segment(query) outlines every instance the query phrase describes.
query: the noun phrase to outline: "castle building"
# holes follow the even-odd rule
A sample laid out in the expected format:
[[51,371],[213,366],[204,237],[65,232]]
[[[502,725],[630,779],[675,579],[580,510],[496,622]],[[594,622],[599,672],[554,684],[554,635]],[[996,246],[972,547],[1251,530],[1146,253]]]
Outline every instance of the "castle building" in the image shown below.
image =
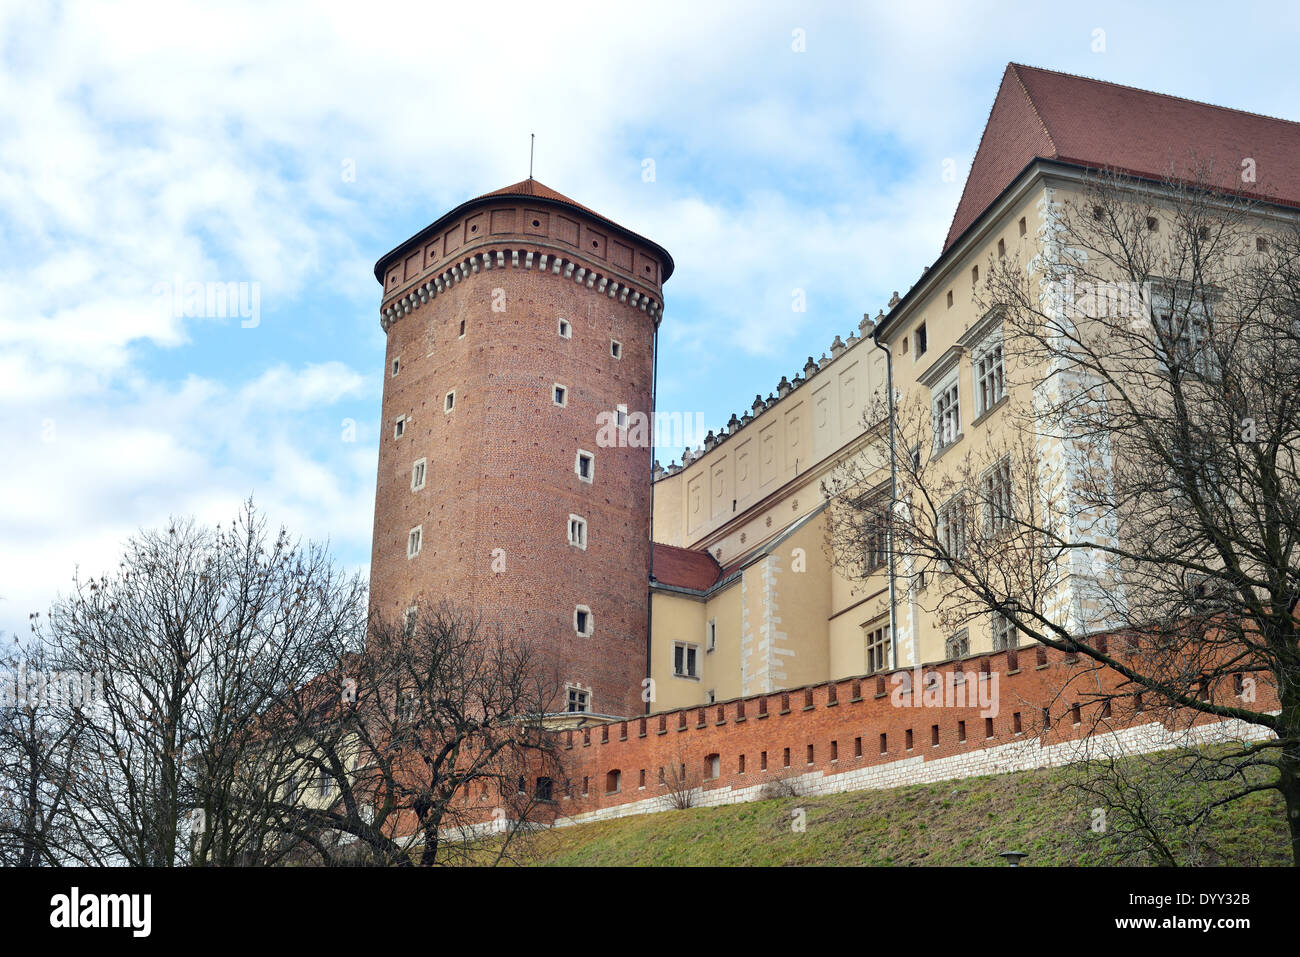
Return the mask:
[[[933,446],[913,453],[935,459],[991,450],[1013,400],[1032,402],[1048,386],[1032,369],[1012,377],[1004,366],[999,316],[978,307],[981,269],[1012,256],[1031,269],[1051,254],[1053,212],[1080,195],[1088,172],[1113,168],[1149,185],[1158,204],[1161,178],[1191,151],[1213,164],[1223,190],[1257,197],[1262,231],[1293,219],[1300,202],[1300,124],[1011,63],[1004,75],[940,255],[908,290],[755,399],[679,463],[660,469],[645,442],[617,440],[634,414],[654,411],[655,337],[673,261],[664,249],[532,180],[468,201],[380,259],[376,267],[388,345],[372,569],[372,602],[389,615],[441,597],[462,601],[546,646],[560,669],[568,711],[595,717],[663,712],[1014,648],[1017,636],[994,618],[950,635],[930,609],[934,581],[891,563],[883,545],[864,557],[870,575],[845,577],[828,550],[826,477],[847,457],[877,454],[887,440],[888,416],[867,414],[872,408],[917,406],[938,422]],[[1058,599],[1087,617],[1090,599],[1085,568],[1069,574]],[[882,465],[870,507],[890,509],[890,474]],[[1065,460],[1071,449],[1043,440],[1042,459]],[[597,440],[612,419],[617,441]]]
[[[639,714],[647,651],[651,447],[627,440],[633,412],[651,408],[657,327],[662,313],[662,285],[674,269],[666,250],[531,179],[462,203],[380,259],[374,273],[383,286],[382,322],[388,338],[371,575],[372,606],[391,618],[443,599],[475,610],[510,634],[529,637],[565,688],[563,707],[578,713]],[[611,425],[601,437],[598,421]]]

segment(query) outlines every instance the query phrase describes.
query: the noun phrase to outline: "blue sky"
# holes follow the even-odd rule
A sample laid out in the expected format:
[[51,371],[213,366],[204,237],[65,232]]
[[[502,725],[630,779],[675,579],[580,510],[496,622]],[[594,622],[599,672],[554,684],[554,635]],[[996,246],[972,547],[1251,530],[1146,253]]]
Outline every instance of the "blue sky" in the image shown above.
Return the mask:
[[[132,531],[182,514],[222,521],[251,493],[272,519],[307,537],[330,540],[340,560],[364,572],[369,559],[383,352],[373,260],[456,204],[527,175],[528,133],[537,133],[536,178],[667,247],[678,267],[666,287],[659,370],[660,408],[701,413],[715,429],[885,303],[936,258],[1005,65],[1012,60],[1300,120],[1300,74],[1293,63],[1300,16],[1277,5],[1179,3],[1140,11],[1127,4],[777,4],[362,4],[0,3],[0,630],[20,633],[74,574],[109,571]],[[181,282],[258,284],[259,320],[176,315],[158,289]],[[793,289],[806,291],[807,311],[792,311]]]

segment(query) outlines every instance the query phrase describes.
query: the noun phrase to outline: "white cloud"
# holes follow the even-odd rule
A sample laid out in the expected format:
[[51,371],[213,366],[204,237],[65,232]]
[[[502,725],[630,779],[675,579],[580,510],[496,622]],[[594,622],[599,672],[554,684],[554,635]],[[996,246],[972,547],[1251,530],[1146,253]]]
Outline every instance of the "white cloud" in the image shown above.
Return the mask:
[[[961,186],[939,179],[945,157],[964,174],[1007,59],[1023,60],[1282,115],[1296,102],[1297,78],[1285,69],[1296,12],[1271,10],[1269,32],[1196,15],[1169,18],[1104,2],[1089,9],[1092,21],[1025,2],[991,18],[982,9],[923,2],[853,8],[666,2],[649,6],[497,4],[478,14],[429,3],[201,4],[179,0],[13,5],[0,14],[0,451],[0,628],[10,627],[66,580],[74,564],[111,567],[118,543],[136,527],[183,513],[224,519],[247,492],[295,531],[330,538],[359,565],[368,553],[375,464],[373,428],[383,363],[373,259],[466,197],[525,177],[529,132],[537,133],[537,178],[665,245],[679,266],[668,286],[660,387],[679,408],[739,407],[775,369],[791,373],[916,278],[938,252]],[[153,290],[174,280],[259,283],[263,318],[256,331],[226,319],[176,316]],[[1102,59],[1088,53],[1092,27],[1105,26],[1111,51]],[[339,438],[344,415],[361,422],[357,444]],[[793,288],[806,289],[808,312],[791,312]],[[807,52],[790,49],[793,29],[805,30]],[[656,181],[642,181],[642,159],[655,159]],[[355,163],[356,182],[342,181],[343,162]]]

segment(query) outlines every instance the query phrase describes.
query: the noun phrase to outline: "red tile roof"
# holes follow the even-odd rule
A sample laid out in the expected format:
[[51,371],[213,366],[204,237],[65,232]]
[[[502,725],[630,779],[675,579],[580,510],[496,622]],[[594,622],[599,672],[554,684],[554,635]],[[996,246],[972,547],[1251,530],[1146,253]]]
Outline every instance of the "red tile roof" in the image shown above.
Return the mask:
[[606,219],[602,215],[574,201],[568,197],[534,179],[527,179],[518,183],[482,194],[476,200],[502,196],[527,196],[545,199],[570,205],[600,219]]
[[[1108,167],[1149,178],[1189,174],[1195,165],[1212,164],[1215,185],[1277,203],[1300,206],[1300,123],[1254,114],[1091,79],[1012,63],[1006,69],[944,245],[945,251],[972,225],[1033,158],[1039,157],[1095,168]],[[1255,159],[1256,183],[1242,183],[1242,159]]]
[[653,543],[653,578],[657,583],[700,591],[706,590],[719,580],[722,569],[709,553],[682,548],[661,543]]
[[377,280],[383,283],[383,274],[389,262],[405,249],[422,241],[450,221],[484,201],[501,197],[524,196],[568,206],[585,214],[642,243],[662,258],[662,271],[661,284],[671,277],[675,267],[672,257],[662,246],[634,232],[534,179],[530,178],[512,185],[488,192],[467,201],[442,215],[429,226],[387,253],[376,262],[374,272]]

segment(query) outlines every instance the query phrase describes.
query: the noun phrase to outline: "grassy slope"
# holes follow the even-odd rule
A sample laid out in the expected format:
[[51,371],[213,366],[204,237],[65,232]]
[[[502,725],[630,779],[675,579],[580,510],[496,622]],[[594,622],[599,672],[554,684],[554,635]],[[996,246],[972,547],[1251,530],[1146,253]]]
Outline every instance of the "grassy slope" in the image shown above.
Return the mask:
[[[1116,856],[1120,840],[1115,833],[1095,834],[1089,829],[1092,801],[1068,786],[1077,773],[1071,769],[1048,769],[877,791],[864,791],[819,797],[787,798],[721,807],[673,811],[556,829],[529,836],[522,847],[527,863],[566,866],[682,865],[764,866],[812,865],[1003,865],[997,853],[1011,849],[1030,852],[1027,866],[1150,863],[1142,858]],[[1290,863],[1281,799],[1271,792],[1234,802],[1217,812],[1202,849],[1199,864],[1282,865]],[[790,825],[796,807],[806,811],[806,831],[797,834]]]

